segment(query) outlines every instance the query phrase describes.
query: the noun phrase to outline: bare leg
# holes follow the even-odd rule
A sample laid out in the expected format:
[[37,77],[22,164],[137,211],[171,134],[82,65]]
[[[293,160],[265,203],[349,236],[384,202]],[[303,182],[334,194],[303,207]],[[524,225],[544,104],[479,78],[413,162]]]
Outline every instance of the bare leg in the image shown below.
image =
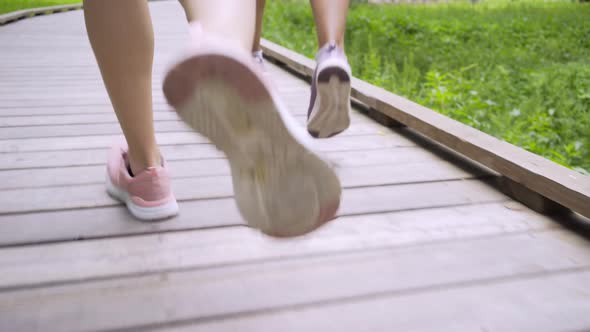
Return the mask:
[[296,123],[263,78],[262,73],[256,70],[250,56],[255,32],[256,10],[256,0],[185,0],[184,7],[191,12],[187,16],[195,21],[192,50],[166,73],[162,90],[167,100],[189,126],[207,138],[226,155],[232,170],[232,180],[237,206],[249,225],[260,229],[267,234],[278,236],[294,236],[310,232],[334,217],[339,204],[341,189],[337,176],[329,166],[301,143],[309,138],[296,132]]
[[234,41],[239,46],[249,52],[252,48],[253,38],[255,31],[254,23],[256,18],[255,0],[182,0],[181,2],[186,12],[186,15],[189,21],[198,21],[206,34],[211,35],[217,38]]
[[195,12],[193,8],[191,0],[179,0],[183,8],[188,22],[191,22],[195,20],[194,13],[195,15]]
[[129,147],[129,160],[132,171],[136,174],[148,167],[160,165],[160,156],[155,137],[153,121],[152,102],[152,67],[154,47],[152,24],[146,0],[84,0],[84,11],[86,26],[89,38],[102,75],[103,80]]
[[339,47],[344,48],[344,36],[346,24],[346,18],[348,10],[349,0],[310,0],[315,20],[319,48],[330,42],[335,42]]
[[265,6],[266,0],[256,0],[256,21],[254,37],[252,49],[253,53],[260,50],[260,42],[262,30],[263,15]]

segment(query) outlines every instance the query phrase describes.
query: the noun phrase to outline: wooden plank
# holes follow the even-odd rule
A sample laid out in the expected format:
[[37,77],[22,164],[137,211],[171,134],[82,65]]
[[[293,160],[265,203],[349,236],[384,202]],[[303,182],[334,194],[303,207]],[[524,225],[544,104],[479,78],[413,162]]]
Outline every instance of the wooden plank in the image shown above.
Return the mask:
[[[112,109],[110,103],[106,97],[95,97],[91,99],[87,98],[70,98],[66,102],[58,99],[54,100],[41,99],[31,100],[0,100],[0,115],[8,116],[10,114],[15,114],[20,115],[20,109],[41,108],[53,109],[63,107],[69,108],[74,107],[86,108],[91,107],[106,109]],[[285,104],[286,108],[290,110],[293,115],[307,115],[307,107],[308,97],[296,96],[288,96],[282,98],[283,103]],[[154,102],[154,108],[159,109],[169,110],[170,108],[164,99],[156,99]],[[37,120],[37,123],[44,124],[42,121]],[[24,123],[20,125],[30,125],[30,123]],[[23,118],[21,121],[25,121]],[[29,120],[34,121],[34,119]]]
[[[111,105],[107,103],[96,105],[67,105],[45,106],[37,105],[33,104],[29,105],[21,105],[18,107],[0,108],[0,117],[27,116],[75,115],[104,114],[113,114],[113,110]],[[154,104],[154,113],[163,112],[170,112],[171,110],[169,106],[165,104]],[[293,110],[297,108],[295,103],[287,104],[290,110]],[[305,106],[305,112],[307,109]]]
[[[59,137],[80,137],[88,135],[105,135],[122,134],[120,127],[118,123],[104,123],[100,124],[87,124],[65,125],[34,126],[12,127],[0,128],[0,140],[5,139],[30,138]],[[379,126],[373,123],[354,122],[345,132],[341,133],[342,136],[351,136],[377,134],[382,135],[391,134],[390,130]],[[154,123],[156,132],[160,133],[167,132],[192,132],[192,129],[180,121],[155,121]],[[305,118],[297,119],[297,120],[304,124]]]
[[[64,125],[49,125],[33,126],[11,127],[5,127],[0,129],[0,140],[5,139],[42,138],[49,137],[81,137],[89,135],[110,135],[117,134],[122,135],[121,129],[118,123],[102,123],[100,124],[86,124]],[[156,121],[154,124],[156,132],[192,132],[192,129],[180,121]]]
[[[241,224],[232,199],[210,200],[180,202],[181,214],[170,222],[158,223],[140,223],[133,219],[124,208],[118,205],[110,207],[78,210],[62,210],[38,213],[0,215],[0,244],[62,240],[66,239],[70,240],[97,236],[120,235],[169,230],[217,226],[227,220],[226,225],[231,222]],[[380,186],[374,190],[364,191],[368,194],[376,193],[375,201],[369,206],[362,206],[362,201],[357,202],[356,197],[362,196],[363,191],[356,189],[345,190],[344,199],[339,215],[383,212],[471,204],[505,201],[502,197],[489,197],[498,193],[487,188],[483,188],[487,193],[474,188],[465,191],[465,197],[457,197],[458,193],[453,195],[446,195],[440,191],[465,188],[456,187],[434,186],[434,191],[430,194],[431,184],[391,186],[389,191]],[[390,194],[390,197],[377,196],[379,194]],[[52,227],[45,227],[49,221]]]
[[567,213],[568,209],[561,205],[539,194],[508,178],[504,177],[499,177],[499,187],[503,192],[521,202],[537,212],[547,214],[556,214]]
[[[421,313],[422,326],[430,326],[430,322],[414,303],[414,296],[432,299],[423,309],[430,315],[435,315],[443,307],[454,307],[453,293],[457,296],[460,309],[444,309],[443,313],[470,317],[467,321],[487,322],[492,317],[502,321],[495,326],[515,327],[504,319],[504,307],[496,304],[512,304],[511,308],[518,306],[517,323],[530,325],[538,313],[553,314],[543,322],[553,321],[552,327],[574,327],[588,326],[590,319],[585,313],[590,309],[587,285],[590,280],[589,243],[569,233],[552,231],[534,235],[530,234],[478,239],[472,241],[416,246],[401,250],[395,249],[313,258],[216,267],[178,272],[158,273],[143,276],[10,292],[0,299],[3,317],[1,330],[28,331],[39,325],[51,327],[52,331],[79,330],[115,330],[134,327],[138,330],[146,330],[150,327],[164,327],[169,323],[210,322],[224,318],[243,317],[280,310],[311,308],[323,305],[348,305],[361,301],[388,300],[398,305],[381,305],[380,315],[395,312],[404,317],[408,312]],[[475,309],[479,303],[489,303],[486,308],[497,308],[493,311]],[[366,319],[366,308],[355,313]],[[339,315],[332,311],[330,320],[338,319]],[[500,300],[508,294],[514,302]],[[487,297],[494,298],[494,302],[480,301]],[[554,276],[539,277],[540,273],[549,273]],[[466,301],[465,291],[471,299]],[[474,313],[475,318],[464,313]]]
[[[93,136],[85,136],[83,140],[66,137],[35,138],[25,139],[16,139],[0,140],[0,153],[33,152],[109,148],[115,142],[122,140],[122,136],[118,135],[97,135]],[[338,136],[333,138],[312,141],[313,147],[321,151],[333,150],[372,149],[383,148],[404,147],[415,146],[411,140],[400,135],[391,133],[387,135]],[[156,138],[160,146],[183,144],[209,144],[205,138],[193,132],[173,132],[171,133],[160,133],[156,134]]]
[[[19,70],[17,74],[2,81],[0,84],[8,89],[13,88],[35,87],[39,88],[43,86],[42,83],[47,83],[48,87],[56,89],[62,87],[65,89],[73,87],[77,85],[83,87],[91,87],[92,92],[96,95],[102,95],[105,91],[100,75],[94,70],[90,70],[81,74],[70,74],[69,72],[66,74],[52,73],[48,73],[46,78],[41,82],[30,77],[34,74],[37,74],[37,70],[30,73]],[[154,76],[152,80],[153,86],[154,86],[152,91],[161,93],[161,77]],[[49,63],[44,66],[54,66],[59,64],[53,63]],[[20,96],[18,100],[27,99],[26,96]],[[51,97],[48,93],[44,95]],[[67,66],[63,65],[62,66],[67,68]]]
[[[85,165],[105,165],[108,152],[108,148],[98,148],[96,149],[70,150],[54,151],[25,152],[9,153],[0,153],[0,169],[10,169],[43,168],[50,167],[67,167]],[[224,155],[211,144],[190,144],[186,145],[165,145],[160,147],[160,150],[167,160],[182,160],[212,158],[220,158]]]
[[[122,140],[122,135],[97,135],[93,136],[86,136],[81,139],[74,139],[67,137],[34,138],[28,139],[14,139],[0,140],[0,152],[4,153],[11,152],[27,152],[48,151],[71,150],[106,148],[110,146],[114,143]],[[201,144],[209,142],[205,138],[192,132],[180,132],[178,133],[162,133],[156,134],[156,138],[159,144],[163,145],[182,144]]]
[[[509,209],[501,204],[467,206],[425,210],[417,210],[367,216],[356,216],[342,217],[308,236],[282,241],[277,241],[246,227],[237,227],[176,232],[130,237],[122,237],[0,249],[0,264],[4,268],[0,277],[0,290],[60,284],[149,273],[158,273],[215,266],[259,262],[263,260],[283,260],[311,256],[378,250],[476,238],[554,229],[558,226],[549,218],[533,213],[521,205],[519,209]],[[233,224],[239,224],[241,220],[236,216]],[[481,214],[483,208],[487,213]]]
[[182,321],[177,324],[158,328],[152,331],[190,332],[211,331],[223,332],[236,331],[253,331],[264,332],[283,331],[287,332],[312,331],[340,332],[345,331],[389,331],[394,328],[405,331],[431,331],[450,330],[460,332],[485,331],[534,331],[543,332],[566,331],[589,331],[590,320],[586,314],[590,309],[590,304],[585,287],[590,280],[590,271],[577,272],[510,280],[494,284],[468,285],[446,289],[434,289],[430,292],[417,290],[406,293],[402,291],[392,295],[384,294],[349,299],[345,302],[328,301],[311,305],[297,305],[280,308],[270,308],[246,314],[217,316],[212,319],[198,319]]
[[372,108],[368,107],[366,110],[366,115],[377,122],[387,127],[392,127],[390,128],[399,127],[404,127],[404,125],[390,117],[389,117],[378,111]]
[[[32,126],[55,125],[91,124],[98,124],[109,123],[113,124],[118,123],[114,112],[102,114],[87,114],[65,115],[53,115],[45,116],[41,115],[33,116],[0,117],[0,127],[13,127]],[[179,121],[179,117],[173,112],[154,112],[154,121]]]
[[[94,105],[76,106],[66,105],[62,106],[42,107],[33,105],[29,107],[9,108],[0,109],[0,117],[25,116],[40,116],[63,115],[93,114],[109,114],[114,112],[110,105]],[[169,107],[155,107],[153,112],[169,112]]]
[[[585,216],[590,218],[590,177],[568,169],[546,159],[484,133],[385,90],[357,79],[353,79],[352,97],[379,111],[401,123],[467,157],[556,202]],[[264,40],[262,46],[266,55],[283,63],[300,73],[309,77],[312,73],[315,65],[313,61],[305,57],[271,42]]]
[[[90,166],[105,166],[108,149],[89,149],[82,150],[12,153],[0,154],[0,170],[20,170],[44,168]],[[322,153],[336,166],[345,167],[376,165],[397,164],[435,160],[439,159],[436,155],[417,147],[373,149],[367,149],[340,151],[337,146],[332,146],[332,152],[328,149]],[[199,160],[224,157],[223,153],[215,149],[213,145],[207,144],[195,144],[191,145],[168,145],[159,147],[167,161],[194,160]]]
[[[158,233],[170,231],[197,229],[225,226],[242,225],[243,221],[232,198],[179,202],[181,213],[170,222],[152,223],[137,222],[123,207],[118,206],[114,207],[74,210],[66,210],[37,213],[0,216],[0,246],[31,244],[43,242],[68,241],[114,236],[123,236],[135,234]],[[490,219],[504,217],[508,220],[513,220],[505,210],[528,211],[523,206],[515,202],[501,202],[498,208],[489,207],[496,203],[492,202],[473,205],[479,210],[479,218]],[[470,222],[460,218],[464,210],[456,205],[440,205],[445,207],[444,211],[433,208],[425,210],[416,210],[402,202],[395,207],[396,211],[403,211],[406,207],[412,211],[422,211],[423,215],[433,217],[432,222],[438,222],[447,218],[466,222]],[[400,214],[400,219],[394,219],[400,222],[415,222],[411,215]],[[374,214],[362,216],[368,220],[380,219]],[[525,214],[525,220],[535,220],[535,218]],[[448,228],[450,232],[459,233],[453,228]],[[481,213],[483,208],[490,213]],[[48,222],[52,227],[46,227]]]
[[[356,162],[352,168],[347,160],[343,160],[343,165],[335,167],[343,186],[348,187],[434,181],[453,180],[475,178],[490,175],[482,171],[462,169],[446,161],[434,159],[424,162],[359,166]],[[12,170],[0,171],[0,190],[47,187],[57,187],[88,184],[104,184],[105,170],[105,165],[97,165],[95,166],[82,166],[63,168],[51,168]],[[168,161],[169,172],[176,179],[209,176],[230,175],[230,168],[228,162],[224,159],[206,159],[198,160]],[[345,154],[340,154],[346,158]]]
[[[87,98],[79,98],[73,97],[66,100],[57,98],[53,99],[43,99],[41,100],[37,99],[3,100],[0,105],[0,109],[3,108],[8,108],[29,107],[33,106],[40,107],[58,107],[62,105],[73,106],[102,105],[106,106],[110,106],[110,101],[106,98],[102,98],[98,97],[90,100]],[[154,100],[154,105],[160,106],[167,104],[165,100]]]
[[[4,80],[1,85],[0,99],[0,103],[6,102],[13,102],[30,101],[30,96],[34,95],[36,100],[42,102],[59,100],[57,96],[63,94],[65,89],[77,89],[77,93],[63,103],[80,99],[85,99],[92,102],[103,101],[108,102],[108,96],[101,82],[97,82],[92,84],[86,84],[80,83],[69,86],[67,82],[57,85],[41,85],[37,86],[30,84],[24,84],[18,81],[13,81],[12,85],[9,80]],[[276,92],[285,99],[289,101],[293,100],[299,97],[299,102],[307,110],[310,94],[309,87],[296,85],[298,86],[284,86],[280,88],[275,88]],[[152,92],[153,100],[160,104],[165,101],[160,81],[154,83]],[[283,79],[279,80],[272,80],[276,84],[282,84]],[[70,79],[74,81],[78,79],[74,77]]]
[[81,9],[83,4],[75,4],[73,5],[65,5],[53,6],[38,8],[34,8],[16,11],[0,15],[0,25],[2,25],[21,19],[43,14],[56,13],[60,12]]
[[[491,187],[477,180],[467,180],[459,181],[389,185],[373,187],[352,187],[343,191],[340,213],[344,215],[393,211],[409,207],[414,208],[425,208],[451,205],[503,201],[508,198]],[[106,194],[104,184],[85,185],[58,187],[11,189],[0,191],[2,198],[0,202],[0,215],[12,215],[16,213],[27,213],[58,210],[117,206],[121,204]],[[182,201],[204,199],[225,198],[233,196],[233,190],[230,176],[220,176],[173,179],[172,185],[177,200]]]
[[[122,134],[119,124],[113,118],[113,121],[102,123],[63,124],[14,126],[0,128],[0,140],[5,139],[30,138],[57,137],[75,137],[93,135],[103,135]],[[361,118],[363,115],[357,115],[360,121],[354,121],[348,129],[340,135],[347,136],[374,134],[386,135],[392,133],[389,129]],[[179,120],[156,120],[154,123],[156,132],[183,132],[192,131],[192,129]],[[306,116],[297,116],[295,118],[303,127],[307,121]]]
[[67,210],[37,213],[0,216],[0,246],[33,244],[42,242],[71,241],[101,237],[134,235],[141,234],[217,227],[243,225],[243,221],[232,198],[179,202],[181,213],[171,221],[151,223],[139,222],[130,215],[126,209],[121,206],[76,210]]

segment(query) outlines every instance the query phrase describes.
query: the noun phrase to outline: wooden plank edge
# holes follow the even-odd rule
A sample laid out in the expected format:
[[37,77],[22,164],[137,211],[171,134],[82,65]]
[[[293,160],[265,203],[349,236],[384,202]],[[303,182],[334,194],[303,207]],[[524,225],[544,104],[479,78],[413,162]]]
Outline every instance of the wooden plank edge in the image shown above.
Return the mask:
[[63,5],[44,7],[25,9],[12,12],[0,15],[0,26],[22,19],[36,16],[40,15],[44,15],[63,12],[74,10],[82,9],[83,7],[82,3],[78,4],[68,5]]
[[[478,163],[503,175],[508,181],[500,181],[500,187],[513,197],[539,212],[548,212],[563,211],[562,206],[590,219],[590,177],[569,169],[528,151],[503,141],[390,92],[353,77],[351,96],[372,109]],[[315,62],[304,56],[267,40],[261,40],[261,46],[266,57],[295,71],[309,79],[315,68]]]

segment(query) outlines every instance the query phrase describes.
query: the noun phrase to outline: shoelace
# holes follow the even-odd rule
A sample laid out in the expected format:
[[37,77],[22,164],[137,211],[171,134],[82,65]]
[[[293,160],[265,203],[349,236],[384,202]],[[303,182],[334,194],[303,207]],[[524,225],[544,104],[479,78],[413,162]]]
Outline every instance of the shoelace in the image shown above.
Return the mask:
[[264,62],[263,53],[262,51],[255,51],[254,53],[253,51],[253,56],[256,62],[263,64],[262,63]]
[[336,45],[334,42],[331,42],[330,44],[329,42],[328,49],[327,51],[331,53],[331,52],[335,51],[337,46]]

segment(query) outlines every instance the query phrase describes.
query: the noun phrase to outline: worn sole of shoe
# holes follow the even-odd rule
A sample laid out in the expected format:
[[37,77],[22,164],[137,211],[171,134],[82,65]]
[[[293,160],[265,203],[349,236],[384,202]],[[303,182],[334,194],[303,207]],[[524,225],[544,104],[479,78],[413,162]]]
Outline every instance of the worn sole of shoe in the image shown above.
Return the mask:
[[176,110],[182,119],[195,130],[209,139],[214,145],[225,153],[231,166],[235,198],[240,211],[250,226],[257,228],[266,234],[278,237],[298,236],[312,231],[334,217],[339,205],[341,193],[340,183],[333,170],[321,159],[303,145],[293,129],[296,124],[249,62],[249,58],[242,58],[228,49],[208,49],[208,51],[193,55],[175,65],[166,75],[163,88],[167,100]]
[[106,186],[108,194],[112,197],[126,204],[127,207],[131,214],[138,219],[146,221],[153,221],[165,219],[172,217],[178,214],[179,208],[175,199],[165,204],[153,207],[143,207],[134,203],[128,193],[114,185],[107,173],[106,178]]
[[332,64],[328,63],[322,68],[318,72],[316,83],[317,93],[313,108],[309,118],[307,128],[309,133],[316,138],[327,138],[338,134],[347,129],[350,124],[350,93],[351,87],[350,74],[344,69],[336,63]]

